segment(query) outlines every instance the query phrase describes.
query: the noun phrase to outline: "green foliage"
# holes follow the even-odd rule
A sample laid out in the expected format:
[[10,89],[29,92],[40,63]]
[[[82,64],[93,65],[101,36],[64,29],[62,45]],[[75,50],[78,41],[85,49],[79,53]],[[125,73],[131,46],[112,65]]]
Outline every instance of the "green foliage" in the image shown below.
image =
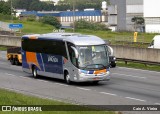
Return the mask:
[[144,18],[142,17],[134,17],[130,20],[136,24],[137,24],[141,25],[144,24]]
[[[11,91],[10,91],[3,89],[0,88],[0,105],[19,105],[23,106],[28,105],[45,105],[45,106],[49,105],[54,107],[54,105],[57,106],[59,106],[57,105],[64,107],[62,108],[60,108],[60,110],[64,108],[65,108],[65,106],[69,105],[71,110],[77,108],[75,109],[82,110],[82,111],[58,111],[58,108],[57,111],[45,111],[39,112],[41,111],[35,112],[37,111],[24,112],[26,111],[20,112],[17,111],[13,112],[15,111],[8,113],[8,112],[6,113],[1,111],[1,114],[115,114],[114,112],[108,111],[110,112],[106,111],[93,111],[95,110],[91,107],[92,108],[80,106],[78,105],[74,105],[69,103],[61,102],[59,101],[46,99],[33,96],[29,96],[22,94]],[[89,110],[87,111],[83,111],[84,110]],[[50,109],[49,107],[48,109]],[[43,107],[42,108],[43,110]]]
[[32,15],[28,17],[27,20],[28,21],[36,21],[36,17]]
[[101,5],[102,1],[107,1],[108,4],[109,2],[109,0],[62,0],[64,1],[60,1],[59,0],[58,5],[54,6],[56,7],[56,10],[62,11],[69,10],[73,10],[73,3],[75,5],[75,9],[82,10],[86,9],[87,8],[93,8],[97,10],[101,10]]
[[[51,4],[46,2],[42,2],[39,0],[12,0],[13,4],[13,7],[17,9],[26,9],[28,11],[34,11],[32,10],[36,11],[40,11],[44,10],[47,11],[54,10],[54,4]],[[10,0],[7,2],[9,3],[12,1]]]
[[7,49],[7,47],[5,46],[0,46],[0,51],[6,51]]
[[39,20],[43,23],[48,24],[53,26],[57,28],[57,29],[61,27],[61,25],[57,18],[52,16],[46,16],[41,19]]
[[160,67],[157,65],[148,65],[140,63],[129,62],[128,61],[126,65],[124,61],[118,61],[117,64],[117,66],[124,67],[134,68],[139,69],[147,70],[156,71],[160,71]]
[[9,15],[4,14],[0,13],[0,19],[1,21],[10,20],[11,18],[11,16]]
[[10,7],[8,3],[3,1],[0,1],[0,13],[7,15],[11,14],[11,12]]
[[[81,19],[75,22],[75,28],[78,29],[84,29],[97,30],[108,30],[108,29],[105,24],[93,22],[90,22],[83,19]],[[73,26],[73,25],[72,24],[72,26]]]

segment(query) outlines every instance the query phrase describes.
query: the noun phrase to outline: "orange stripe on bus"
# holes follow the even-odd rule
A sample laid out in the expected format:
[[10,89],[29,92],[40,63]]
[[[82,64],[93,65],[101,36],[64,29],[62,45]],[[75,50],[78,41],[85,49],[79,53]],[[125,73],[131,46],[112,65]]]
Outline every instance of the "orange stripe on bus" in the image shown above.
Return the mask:
[[38,39],[38,37],[36,36],[29,36],[29,39]]
[[104,70],[100,70],[94,71],[94,75],[95,74],[105,73],[106,71],[106,69],[102,69]]
[[[36,53],[32,52],[26,52],[26,58],[27,62],[29,65],[34,64],[40,69],[40,66],[37,60]],[[30,67],[31,67],[31,66],[30,65]]]

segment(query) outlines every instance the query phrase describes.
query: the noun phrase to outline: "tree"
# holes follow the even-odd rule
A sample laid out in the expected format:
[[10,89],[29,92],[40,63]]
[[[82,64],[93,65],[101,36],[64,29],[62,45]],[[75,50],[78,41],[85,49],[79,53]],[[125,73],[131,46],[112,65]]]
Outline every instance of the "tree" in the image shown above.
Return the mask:
[[[102,1],[105,1],[103,0],[62,0],[64,1],[59,1],[57,7],[56,5],[56,10],[64,11],[65,10],[69,10],[67,9],[72,10],[73,10],[73,3],[75,5],[75,9],[82,10],[86,9],[87,8],[93,8],[97,10],[101,10],[101,5]],[[64,7],[61,9],[61,6],[64,6],[64,5],[69,7],[64,8]],[[109,0],[105,0],[108,2],[109,4]]]
[[[75,21],[75,28],[81,29],[85,29],[96,30],[109,30],[105,24],[94,22],[90,22],[83,19],[79,19],[81,20]],[[71,24],[71,26],[72,26],[72,25]]]
[[136,32],[138,27],[139,28],[141,29],[144,24],[144,18],[142,17],[133,17],[131,20],[132,23],[133,21],[134,25],[134,29]]
[[61,26],[61,25],[57,18],[52,16],[47,16],[43,17],[40,21],[43,23],[48,24],[55,26],[58,30]]
[[0,1],[0,13],[8,15],[12,14],[11,13],[10,5],[9,5],[5,2],[4,1]]
[[[34,11],[32,10],[37,11],[43,11],[41,10],[49,11],[54,10],[54,4],[49,3],[45,2],[41,2],[40,0],[12,0],[13,6],[15,9],[26,9],[28,11]],[[9,0],[8,3],[11,3],[11,0]]]

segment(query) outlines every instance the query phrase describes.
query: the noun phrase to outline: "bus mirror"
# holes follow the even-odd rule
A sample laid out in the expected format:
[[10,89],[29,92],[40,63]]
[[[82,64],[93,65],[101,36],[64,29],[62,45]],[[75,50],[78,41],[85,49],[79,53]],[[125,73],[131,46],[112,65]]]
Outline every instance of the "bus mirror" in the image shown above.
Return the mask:
[[75,47],[71,46],[71,47],[74,51],[75,55],[75,58],[78,58],[79,55],[77,49]]
[[109,55],[112,56],[113,56],[113,48],[109,46],[106,47],[108,47]]

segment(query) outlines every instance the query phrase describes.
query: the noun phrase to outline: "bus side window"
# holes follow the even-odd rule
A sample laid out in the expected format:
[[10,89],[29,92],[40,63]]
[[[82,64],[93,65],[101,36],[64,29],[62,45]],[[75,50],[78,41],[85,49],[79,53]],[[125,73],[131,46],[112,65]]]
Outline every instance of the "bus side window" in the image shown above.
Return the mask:
[[71,46],[75,47],[74,44],[67,42],[68,50],[70,58],[71,61],[74,66],[77,66],[77,62],[78,63],[76,58],[75,55],[74,51],[71,47]]

